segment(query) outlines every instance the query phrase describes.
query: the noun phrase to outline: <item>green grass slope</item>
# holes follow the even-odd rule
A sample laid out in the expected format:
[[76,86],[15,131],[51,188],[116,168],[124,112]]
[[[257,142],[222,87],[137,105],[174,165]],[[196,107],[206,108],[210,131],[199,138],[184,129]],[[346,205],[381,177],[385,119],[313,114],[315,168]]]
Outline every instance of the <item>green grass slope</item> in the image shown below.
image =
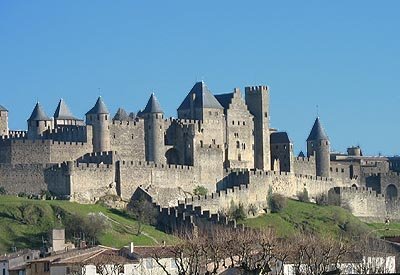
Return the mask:
[[374,230],[361,221],[346,210],[340,207],[334,206],[321,206],[314,204],[301,202],[293,200],[287,200],[287,206],[279,213],[264,214],[256,218],[247,219],[243,222],[246,226],[254,228],[264,228],[266,227],[273,228],[280,237],[289,237],[299,232],[307,232],[324,236],[344,237],[353,235],[366,234]]
[[99,240],[102,245],[114,247],[121,247],[132,241],[137,245],[150,245],[163,242],[170,243],[174,242],[174,237],[157,230],[154,227],[145,225],[142,234],[138,236],[135,234],[137,229],[137,222],[127,217],[123,212],[113,209],[109,209],[100,205],[86,205],[65,201],[48,201],[32,200],[10,196],[0,196],[0,252],[10,251],[11,247],[15,246],[18,249],[28,247],[40,247],[42,243],[42,237],[47,238],[49,230],[60,225],[57,215],[59,213],[73,214],[81,216],[85,216],[91,213],[101,213],[108,217],[110,226],[101,235]]

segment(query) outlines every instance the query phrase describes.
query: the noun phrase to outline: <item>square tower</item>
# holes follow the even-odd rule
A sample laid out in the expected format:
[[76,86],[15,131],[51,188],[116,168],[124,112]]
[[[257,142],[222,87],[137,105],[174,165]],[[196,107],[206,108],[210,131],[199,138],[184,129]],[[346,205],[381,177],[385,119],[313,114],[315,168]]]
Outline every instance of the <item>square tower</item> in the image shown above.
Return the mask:
[[254,117],[254,165],[256,169],[261,169],[267,171],[271,170],[270,143],[269,116],[269,88],[266,86],[253,86],[251,87],[245,87],[245,100],[247,105],[250,112]]

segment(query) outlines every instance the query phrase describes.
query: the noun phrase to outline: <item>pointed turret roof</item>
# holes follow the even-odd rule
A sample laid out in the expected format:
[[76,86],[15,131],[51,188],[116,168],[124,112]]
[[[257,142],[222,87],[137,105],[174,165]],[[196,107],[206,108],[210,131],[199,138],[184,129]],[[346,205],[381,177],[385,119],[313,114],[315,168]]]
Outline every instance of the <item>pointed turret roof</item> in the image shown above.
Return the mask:
[[129,117],[126,111],[122,108],[118,108],[117,112],[116,113],[113,118],[113,120],[129,120]]
[[304,158],[305,156],[305,155],[303,151],[299,151],[301,152],[298,154],[298,157]]
[[311,131],[307,139],[307,141],[318,140],[328,140],[328,136],[326,134],[324,129],[321,124],[319,117],[317,117],[315,121]]
[[89,114],[109,114],[109,112],[100,95],[97,100],[96,103],[93,108],[86,113],[86,115]]
[[58,105],[54,114],[54,118],[57,119],[71,119],[75,120],[76,119],[70,111],[67,105],[63,99],[60,99]]
[[28,121],[47,121],[51,120],[46,114],[43,109],[39,102],[37,102]]
[[0,111],[4,111],[8,112],[8,111],[4,106],[0,105]]
[[142,112],[143,114],[146,113],[163,113],[163,112],[159,103],[157,99],[154,94],[155,93],[152,93],[149,99],[145,108]]
[[179,107],[178,110],[185,110],[190,109],[191,102],[193,99],[193,104],[194,108],[205,108],[224,109],[215,97],[210,91],[206,85],[203,81],[196,83],[191,90]]

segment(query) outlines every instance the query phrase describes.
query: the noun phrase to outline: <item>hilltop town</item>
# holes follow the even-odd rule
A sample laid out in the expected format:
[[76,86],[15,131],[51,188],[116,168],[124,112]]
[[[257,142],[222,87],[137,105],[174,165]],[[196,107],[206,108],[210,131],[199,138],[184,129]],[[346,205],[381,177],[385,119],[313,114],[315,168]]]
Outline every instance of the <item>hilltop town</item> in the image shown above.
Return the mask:
[[[56,198],[85,203],[94,203],[107,195],[117,197],[124,201],[129,201],[137,195],[143,195],[158,206],[166,231],[180,224],[195,223],[198,217],[219,221],[219,213],[234,203],[243,205],[247,210],[262,211],[266,206],[267,192],[280,193],[292,199],[305,190],[313,201],[334,196],[355,215],[365,220],[400,219],[397,202],[400,179],[400,158],[364,156],[360,147],[349,147],[346,154],[332,153],[329,139],[320,118],[316,117],[307,140],[307,152],[295,156],[292,143],[287,133],[270,128],[269,90],[267,86],[245,87],[243,94],[237,87],[230,93],[213,95],[204,82],[198,82],[190,90],[177,109],[178,118],[165,118],[163,110],[155,95],[151,95],[144,109],[135,114],[119,108],[113,116],[100,96],[86,114],[86,121],[76,118],[69,109],[65,101],[60,100],[52,118],[48,116],[42,106],[38,102],[27,120],[27,131],[15,131],[8,128],[8,110],[0,105],[0,185],[7,194],[21,194],[36,195],[47,191]],[[206,195],[194,195],[194,188],[201,186],[208,191]]]

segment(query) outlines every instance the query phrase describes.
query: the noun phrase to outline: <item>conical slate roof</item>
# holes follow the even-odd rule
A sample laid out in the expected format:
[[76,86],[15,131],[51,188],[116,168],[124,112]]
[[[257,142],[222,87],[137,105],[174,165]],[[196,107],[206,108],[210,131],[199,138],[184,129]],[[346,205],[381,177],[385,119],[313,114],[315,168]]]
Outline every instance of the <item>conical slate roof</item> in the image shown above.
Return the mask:
[[193,104],[194,108],[206,108],[223,109],[223,108],[216,98],[212,94],[209,90],[208,88],[203,81],[201,82],[197,82],[193,87],[189,93],[179,107],[178,110],[185,110],[190,109],[190,103],[193,98]]
[[325,131],[322,126],[320,120],[318,116],[315,121],[311,131],[308,138],[307,137],[307,141],[320,140],[328,140],[328,136],[326,135]]
[[37,102],[28,121],[47,121],[51,120],[46,114],[43,109],[39,102]]
[[99,97],[96,102],[96,103],[93,108],[86,113],[86,115],[89,114],[109,114],[109,112],[106,106],[101,97]]
[[152,93],[149,99],[145,108],[142,112],[143,114],[146,113],[163,113],[163,112],[159,103],[157,99],[154,94],[155,93]]
[[301,152],[298,154],[298,157],[304,158],[305,156],[305,155],[303,151],[299,151]]
[[129,117],[126,111],[122,108],[118,108],[118,109],[115,115],[114,116],[113,120],[129,120]]
[[8,111],[4,106],[0,105],[0,111],[7,111],[8,113]]
[[69,109],[67,105],[63,99],[60,99],[58,105],[54,114],[54,118],[57,119],[76,119],[72,114]]

